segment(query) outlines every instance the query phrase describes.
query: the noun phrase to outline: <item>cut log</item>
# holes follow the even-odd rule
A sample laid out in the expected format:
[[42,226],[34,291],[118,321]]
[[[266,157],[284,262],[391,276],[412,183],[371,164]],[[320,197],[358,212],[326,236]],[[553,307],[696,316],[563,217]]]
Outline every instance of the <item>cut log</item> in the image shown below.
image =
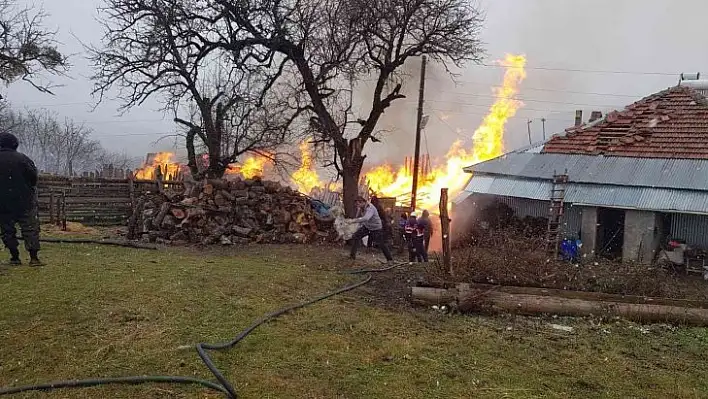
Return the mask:
[[421,305],[449,305],[449,304],[457,301],[457,290],[423,287],[412,287],[411,296],[413,303]]
[[186,213],[183,209],[177,208],[172,208],[171,207],[170,212],[176,219],[181,220],[185,218],[186,217]]
[[232,231],[237,235],[241,237],[247,237],[251,234],[253,230],[252,228],[237,226],[232,226]]
[[128,229],[127,238],[131,240],[136,239],[138,235],[138,226],[142,225],[141,220],[143,215],[144,207],[146,202],[145,198],[140,198],[137,202],[136,206],[133,210],[128,222]]
[[158,213],[154,220],[153,225],[154,227],[159,228],[163,225],[162,224],[166,216],[170,209],[171,205],[168,201],[162,204]]
[[[662,322],[703,326],[708,326],[708,308],[700,307],[680,306],[681,301],[667,300],[660,298],[645,298],[645,303],[640,303],[635,296],[627,298],[617,295],[600,294],[596,299],[578,299],[589,293],[565,292],[552,291],[553,295],[548,295],[548,290],[516,287],[471,286],[466,284],[461,284],[456,288],[447,289],[424,287],[413,287],[411,291],[412,302],[424,305],[448,305],[455,302],[459,310],[464,312],[491,313],[508,313],[526,315],[551,314],[555,315],[584,317],[589,316],[620,317],[637,322],[648,323]],[[519,288],[521,292],[507,292]],[[564,292],[569,295],[562,296]]]

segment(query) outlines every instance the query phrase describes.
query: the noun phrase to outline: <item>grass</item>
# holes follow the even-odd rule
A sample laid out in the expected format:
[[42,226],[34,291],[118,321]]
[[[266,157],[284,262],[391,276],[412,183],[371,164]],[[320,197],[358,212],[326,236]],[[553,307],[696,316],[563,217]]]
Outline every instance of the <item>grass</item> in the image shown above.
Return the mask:
[[[537,318],[485,317],[447,315],[428,309],[404,309],[373,305],[359,291],[330,299],[261,327],[233,350],[213,355],[218,365],[236,385],[243,398],[693,398],[708,397],[707,363],[708,331],[696,328],[643,327],[624,322],[596,325],[587,320],[553,320]],[[211,377],[193,350],[179,347],[202,341],[217,342],[227,340],[264,313],[333,289],[358,279],[334,273],[334,252],[319,248],[256,246],[228,253],[200,253],[178,249],[155,252],[85,245],[48,245],[43,255],[50,266],[42,269],[14,268],[0,277],[0,386],[32,384],[60,379],[155,374]],[[24,398],[208,398],[221,396],[197,387],[166,385],[105,387],[19,395]],[[574,326],[572,334],[548,328],[549,322]]]

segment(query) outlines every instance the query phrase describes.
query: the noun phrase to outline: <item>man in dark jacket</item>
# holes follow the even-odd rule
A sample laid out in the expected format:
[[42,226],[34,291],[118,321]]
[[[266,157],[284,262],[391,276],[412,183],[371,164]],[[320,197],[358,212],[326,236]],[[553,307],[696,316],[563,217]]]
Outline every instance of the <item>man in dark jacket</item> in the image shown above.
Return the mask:
[[20,226],[26,249],[30,255],[30,266],[38,266],[42,264],[38,257],[38,253],[40,249],[39,234],[38,204],[36,189],[38,174],[36,167],[31,159],[25,155],[17,151],[19,144],[18,140],[14,135],[7,133],[0,133],[0,228],[3,243],[11,254],[10,265],[20,265],[21,261],[19,255],[16,224]]

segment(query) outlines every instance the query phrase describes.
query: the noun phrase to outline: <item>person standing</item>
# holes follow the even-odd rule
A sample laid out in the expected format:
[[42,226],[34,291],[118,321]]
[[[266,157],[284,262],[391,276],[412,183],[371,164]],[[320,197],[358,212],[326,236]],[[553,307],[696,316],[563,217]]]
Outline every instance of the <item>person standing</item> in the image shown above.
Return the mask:
[[387,261],[391,262],[393,259],[387,244],[384,239],[384,233],[382,221],[375,206],[360,196],[356,200],[356,205],[361,211],[362,216],[357,218],[347,220],[351,223],[361,223],[361,225],[352,237],[352,245],[350,255],[351,260],[355,260],[357,251],[363,237],[369,236],[369,240],[373,240],[382,251]]
[[429,250],[430,239],[432,238],[433,228],[430,218],[429,211],[424,210],[421,217],[418,221],[418,226],[423,228],[424,232],[423,234],[425,254],[426,254],[426,258]]
[[10,253],[10,265],[21,265],[19,246],[15,224],[20,226],[25,247],[30,256],[30,266],[41,266],[42,262],[39,259],[40,244],[39,240],[40,226],[38,215],[38,203],[36,187],[38,179],[38,171],[33,161],[25,155],[17,151],[20,142],[15,136],[9,133],[0,133],[0,231],[3,243]]
[[415,213],[411,213],[404,230],[409,253],[409,262],[423,262],[423,237],[417,226],[417,218]]

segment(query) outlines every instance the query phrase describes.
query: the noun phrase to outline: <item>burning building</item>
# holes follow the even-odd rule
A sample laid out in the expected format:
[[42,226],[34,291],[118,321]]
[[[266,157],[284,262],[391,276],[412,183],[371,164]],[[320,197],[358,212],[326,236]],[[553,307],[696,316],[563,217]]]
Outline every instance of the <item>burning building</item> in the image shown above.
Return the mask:
[[662,245],[669,239],[679,239],[696,248],[708,248],[708,181],[705,172],[708,168],[708,103],[705,94],[708,90],[708,81],[691,80],[644,98],[619,111],[613,111],[601,118],[572,128],[540,145],[468,167],[471,179],[465,193],[469,198],[464,201],[479,204],[491,200],[502,202],[510,206],[518,216],[549,216],[554,190],[554,175],[563,174],[568,181],[563,188],[563,211],[560,226],[562,236],[580,237],[586,257],[599,255],[636,262],[651,263]]

